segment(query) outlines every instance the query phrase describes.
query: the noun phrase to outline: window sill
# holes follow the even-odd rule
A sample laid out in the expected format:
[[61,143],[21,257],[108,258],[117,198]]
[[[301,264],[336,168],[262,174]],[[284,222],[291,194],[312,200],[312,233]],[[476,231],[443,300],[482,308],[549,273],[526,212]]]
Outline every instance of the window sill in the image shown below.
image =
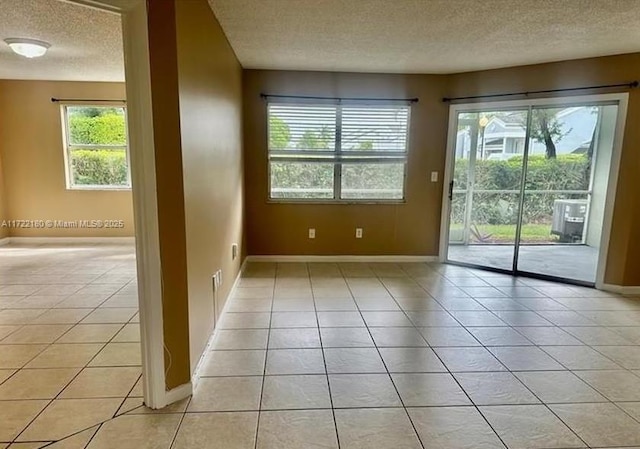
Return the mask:
[[268,199],[266,204],[284,204],[307,205],[403,205],[407,203],[406,199],[392,200],[316,200],[302,199],[298,200],[292,199]]
[[92,187],[88,186],[86,187],[67,187],[66,190],[69,191],[90,191],[115,192],[126,191],[131,192],[133,188],[129,187],[112,187],[98,186]]

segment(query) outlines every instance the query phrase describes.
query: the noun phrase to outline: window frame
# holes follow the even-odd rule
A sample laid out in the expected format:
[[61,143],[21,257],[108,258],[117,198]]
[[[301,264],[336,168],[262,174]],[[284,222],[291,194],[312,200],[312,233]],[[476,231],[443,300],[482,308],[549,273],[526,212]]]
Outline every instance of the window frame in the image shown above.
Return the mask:
[[[410,138],[412,105],[410,101],[383,101],[333,100],[305,100],[301,99],[289,100],[278,99],[274,100],[268,99],[265,106],[266,118],[265,123],[266,127],[267,203],[322,204],[406,204],[407,190],[407,177],[410,147]],[[407,108],[406,146],[405,151],[357,151],[362,158],[343,158],[345,153],[342,149],[342,107],[360,107],[395,106]],[[327,151],[311,150],[277,150],[271,151],[269,147],[271,139],[270,130],[270,105],[314,106],[318,107],[327,106],[336,106],[335,133],[335,149]],[[289,156],[299,156],[296,160],[300,162],[332,164],[334,168],[333,177],[333,198],[275,198],[271,196],[271,162],[293,162]],[[343,165],[368,164],[376,165],[386,163],[403,165],[402,198],[341,198],[342,190],[342,171]],[[326,156],[325,160],[320,159],[316,156]]]
[[[89,102],[85,103],[69,102],[61,102],[60,105],[64,163],[65,171],[65,184],[66,190],[108,191],[132,191],[129,139],[128,126],[128,113],[126,104],[119,102],[103,102],[96,104]],[[125,145],[117,145],[73,144],[70,141],[70,136],[69,123],[67,109],[71,107],[110,108],[122,108],[124,113],[126,140]],[[73,184],[73,177],[71,151],[75,148],[78,149],[88,149],[125,150],[127,169],[127,185],[95,185]]]

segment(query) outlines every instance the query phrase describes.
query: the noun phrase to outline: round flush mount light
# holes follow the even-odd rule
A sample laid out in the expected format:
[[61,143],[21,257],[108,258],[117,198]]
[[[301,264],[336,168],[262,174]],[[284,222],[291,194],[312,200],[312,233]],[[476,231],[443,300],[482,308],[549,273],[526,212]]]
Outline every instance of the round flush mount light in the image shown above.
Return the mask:
[[8,38],[4,40],[10,47],[16,53],[27,58],[34,58],[43,56],[51,45],[49,43],[42,41],[33,39],[21,38]]

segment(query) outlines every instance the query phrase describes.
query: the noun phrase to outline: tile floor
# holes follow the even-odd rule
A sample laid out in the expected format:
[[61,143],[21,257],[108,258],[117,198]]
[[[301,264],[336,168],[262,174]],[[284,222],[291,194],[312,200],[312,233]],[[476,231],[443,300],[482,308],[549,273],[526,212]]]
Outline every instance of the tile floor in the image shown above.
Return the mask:
[[12,244],[0,247],[0,448],[84,448],[101,424],[125,410],[142,404],[140,342],[134,248],[130,245],[60,246]]
[[[204,357],[195,396],[154,414],[140,405],[139,368],[133,362],[133,350],[123,346],[136,336],[135,318],[115,309],[134,308],[124,297],[136,294],[133,282],[133,255],[92,249],[84,263],[72,258],[48,263],[44,257],[7,265],[6,248],[0,250],[2,268],[0,326],[0,440],[8,447],[94,448],[239,449],[340,448],[344,449],[425,448],[640,448],[640,299],[618,297],[603,292],[437,264],[296,264],[250,263],[220,320],[212,347]],[[95,281],[103,277],[121,288],[114,292]],[[66,279],[79,286],[75,292],[55,282]],[[35,309],[20,307],[29,297],[40,305]],[[49,295],[64,297],[56,304],[37,297]],[[105,270],[93,278],[82,268]],[[22,330],[45,324],[61,327]],[[120,328],[85,329],[96,325]]]
[[413,448],[537,448],[640,447],[640,299],[618,297],[604,292],[438,264],[294,264],[249,263],[221,319],[213,345],[202,366],[200,380],[172,447],[178,449],[205,447],[236,448],[332,448],[355,449]]

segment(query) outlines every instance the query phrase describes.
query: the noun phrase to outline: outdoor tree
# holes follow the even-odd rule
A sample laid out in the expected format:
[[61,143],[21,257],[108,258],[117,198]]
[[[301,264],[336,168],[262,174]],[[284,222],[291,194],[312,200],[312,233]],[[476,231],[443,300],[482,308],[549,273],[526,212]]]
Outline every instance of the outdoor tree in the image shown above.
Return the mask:
[[562,124],[557,118],[558,109],[534,109],[531,118],[531,138],[545,145],[545,149],[546,158],[554,160],[557,156],[557,151],[555,141],[558,141],[568,134],[571,130],[563,131]]
[[72,143],[101,145],[99,144],[125,145],[126,141],[126,127],[123,115],[111,113],[95,116],[69,115],[69,130]]
[[369,151],[373,150],[373,141],[368,140],[370,141],[363,141],[359,142],[357,146],[356,145],[355,150],[365,151]]
[[332,134],[329,128],[324,126],[318,131],[310,130],[306,130],[303,134],[299,140],[297,144],[297,149],[305,150],[314,149],[319,150],[326,149],[330,149],[329,144],[332,139]]
[[[103,147],[115,145],[122,146],[126,145],[126,126],[123,108],[89,107],[68,107],[68,119],[69,139],[72,144],[77,146],[70,151],[71,166],[73,173],[73,183],[77,185],[126,185],[128,181],[126,152],[124,148],[111,149]],[[88,146],[81,149],[82,144]]]
[[290,129],[288,125],[280,118],[272,114],[269,119],[269,130],[270,148],[272,149],[281,150],[286,148],[290,141]]
[[[314,198],[330,198],[329,194],[333,181],[333,164],[290,163],[274,162],[270,164],[271,182],[272,189],[283,189],[283,192],[277,193],[277,190],[271,190],[276,197],[287,198],[289,190],[306,191],[303,197]],[[330,130],[325,127],[319,130],[307,130],[298,138],[293,137],[289,126],[284,120],[272,114],[269,119],[269,150],[283,150],[289,148],[293,145],[297,150],[315,150],[329,149],[329,144],[332,138]],[[318,189],[325,189],[322,193]]]

